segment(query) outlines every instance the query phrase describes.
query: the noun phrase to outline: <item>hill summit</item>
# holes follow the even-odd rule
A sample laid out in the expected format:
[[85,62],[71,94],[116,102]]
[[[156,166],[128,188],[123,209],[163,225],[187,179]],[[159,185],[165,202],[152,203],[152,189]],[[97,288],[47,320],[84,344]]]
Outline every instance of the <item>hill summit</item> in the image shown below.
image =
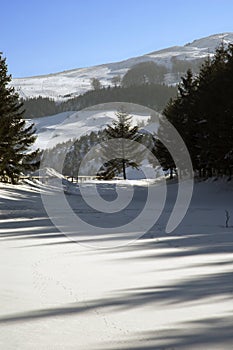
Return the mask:
[[189,63],[191,67],[198,64],[208,56],[212,56],[216,48],[222,43],[226,44],[233,43],[233,33],[219,33],[195,40],[182,46],[175,46],[156,51],[140,56],[127,59],[120,62],[110,63],[84,68],[79,68],[63,72],[40,76],[20,78],[13,79],[12,83],[19,95],[24,98],[37,97],[39,96],[52,98],[56,100],[63,100],[80,95],[91,89],[91,78],[98,78],[102,86],[109,86],[113,85],[112,78],[118,76],[122,78],[127,71],[135,65],[142,62],[151,61],[167,68],[168,72],[165,74],[163,83],[170,85],[177,84],[180,77],[178,68],[174,73],[173,65],[179,63],[186,67],[184,63]]

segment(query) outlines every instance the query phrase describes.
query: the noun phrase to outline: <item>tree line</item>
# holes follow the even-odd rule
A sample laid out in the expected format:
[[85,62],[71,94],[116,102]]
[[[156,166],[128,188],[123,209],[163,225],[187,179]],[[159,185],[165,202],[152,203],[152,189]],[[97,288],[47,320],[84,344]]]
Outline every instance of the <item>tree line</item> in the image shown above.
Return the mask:
[[107,88],[103,87],[91,90],[83,94],[63,102],[58,103],[55,101],[48,98],[44,98],[40,97],[27,99],[22,101],[24,104],[26,112],[25,115],[28,118],[34,118],[52,115],[67,111],[77,111],[98,104],[112,102],[124,102],[135,103],[143,105],[159,111],[163,109],[171,97],[175,96],[177,92],[177,87],[158,84],[146,84],[144,85],[135,85],[127,87],[115,86]]
[[[200,177],[217,176],[226,174],[231,178],[233,166],[233,45],[231,44],[226,47],[222,44],[217,49],[213,58],[207,58],[201,67],[199,74],[194,75],[190,68],[182,78],[178,88],[178,93],[176,97],[170,100],[162,113],[175,127],[183,139],[189,151],[194,169]],[[156,153],[164,168],[175,169],[176,167],[169,153],[161,143],[157,140],[156,147]],[[166,137],[160,127],[158,136]],[[175,140],[170,140],[171,144],[173,141],[175,148]]]
[[163,83],[165,76],[169,72],[176,76],[174,80],[180,80],[180,78],[190,66],[194,72],[198,72],[203,59],[195,59],[190,61],[178,59],[175,56],[171,58],[171,67],[157,64],[153,61],[139,62],[129,69],[122,78],[119,76],[113,76],[111,80],[112,86],[104,87],[99,79],[94,77],[90,80],[91,90],[83,94],[73,97],[70,95],[63,96],[70,99],[63,102],[57,102],[50,98],[42,97],[41,96],[22,100],[26,111],[25,117],[30,118],[35,118],[52,115],[62,112],[72,110],[80,110],[97,104],[111,102],[122,102],[137,103],[154,109],[158,111],[162,111],[170,98],[175,96],[177,91],[176,86],[168,86]]

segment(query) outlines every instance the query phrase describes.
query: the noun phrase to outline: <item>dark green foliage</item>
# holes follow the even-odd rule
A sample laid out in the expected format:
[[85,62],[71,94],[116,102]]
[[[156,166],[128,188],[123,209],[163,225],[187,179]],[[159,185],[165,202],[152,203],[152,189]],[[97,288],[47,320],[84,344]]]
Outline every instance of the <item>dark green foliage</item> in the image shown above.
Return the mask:
[[[100,131],[96,132],[92,132],[89,134],[81,136],[78,140],[71,140],[58,144],[54,148],[45,150],[43,156],[47,159],[49,159],[50,167],[51,167],[60,172],[62,166],[62,174],[73,177],[78,177],[81,163],[83,159],[87,153],[91,148],[103,140],[105,135],[105,131]],[[92,169],[89,163],[89,167],[83,175],[88,175],[86,174],[95,175],[97,174],[94,168],[92,172]],[[96,162],[99,160],[95,158]]]
[[[90,162],[88,162],[88,169],[82,169],[85,173],[80,174],[80,166],[83,159],[90,150],[94,146],[103,140],[104,136],[103,130],[98,132],[92,132],[89,134],[82,136],[70,145],[69,144],[68,150],[66,153],[63,169],[63,174],[68,175],[74,177],[78,177],[78,175],[96,175],[96,171],[95,167],[92,167]],[[96,158],[95,157],[95,162],[102,161]]]
[[45,98],[40,96],[35,98],[30,98],[22,101],[24,105],[25,113],[25,117],[29,119],[52,115],[59,113],[59,104],[57,103],[53,100],[49,98]]
[[[208,58],[202,66],[199,75],[193,76],[192,71],[188,70],[186,75],[183,77],[178,89],[178,94],[176,98],[170,101],[164,111],[166,118],[174,125],[186,144],[192,160],[194,170],[198,171],[200,176],[208,176],[224,174],[228,174],[231,176],[233,165],[233,65],[233,46],[229,45],[226,49],[222,44],[216,51],[215,55],[212,59]],[[165,157],[165,163],[167,167],[170,163],[170,154]],[[164,152],[163,146],[159,153],[160,157],[164,157]]]
[[160,139],[164,140],[165,138],[168,143],[170,138],[166,138],[166,135],[164,135],[164,131],[162,127],[160,127],[155,139],[154,140],[154,146],[152,150],[151,151],[158,160],[161,167],[162,167],[163,171],[169,171],[170,173],[170,178],[173,178],[173,172],[175,171],[176,167],[176,166],[172,157],[168,150],[160,140]]
[[101,88],[101,84],[99,79],[95,78],[92,78],[91,81],[91,85],[94,90],[99,90]]
[[32,169],[35,165],[34,161],[38,153],[37,151],[33,152],[27,152],[29,147],[34,143],[35,139],[34,133],[35,133],[33,125],[26,125],[26,122],[23,118],[24,111],[22,102],[20,103],[18,95],[15,93],[14,88],[8,85],[11,80],[11,76],[7,74],[7,70],[6,59],[2,57],[0,52],[0,180],[9,180],[13,183],[17,182],[21,173],[28,169]]
[[[66,154],[68,154],[72,148],[73,146],[74,140],[69,140],[69,141],[57,144],[57,145],[52,148],[48,149],[45,149],[43,152],[43,158],[49,160],[49,166],[54,169],[60,172],[60,168],[64,158],[65,158]],[[65,171],[61,172],[65,175],[68,175],[72,176],[72,174],[71,172],[67,172],[65,168]]]
[[58,103],[48,98],[43,98],[41,97],[24,100],[25,112],[25,118],[35,118],[52,115],[66,111],[77,111],[98,104],[112,102],[124,102],[135,103],[149,107],[159,111],[163,109],[170,98],[175,96],[177,91],[176,87],[157,84],[148,84],[141,86],[133,86],[125,88],[118,86],[89,91],[84,94],[74,98],[72,98],[67,101],[62,103]]
[[[138,126],[132,126],[132,117],[124,112],[121,111],[116,113],[117,120],[114,120],[110,126],[109,124],[105,131],[107,141],[105,145],[103,143],[101,150],[104,156],[109,157],[109,155],[112,159],[106,162],[103,169],[98,173],[102,178],[107,179],[113,178],[113,177],[122,173],[125,180],[126,178],[126,167],[138,168],[143,158],[143,153],[139,149],[140,144],[142,136],[138,131]],[[116,143],[107,142],[113,139],[121,139]],[[126,140],[136,141],[132,144]],[[138,148],[136,143],[136,142],[138,143]]]
[[160,83],[162,82],[164,78],[164,74],[168,71],[165,66],[159,65],[157,64],[152,61],[147,61],[149,62],[142,62],[137,64],[127,71],[122,80],[122,85],[123,87],[127,87],[137,85],[151,84]]
[[205,60],[205,58],[199,58],[191,60],[183,60],[179,59],[174,56],[171,58],[172,68],[172,72],[175,73],[179,73],[184,74],[187,70],[191,69],[194,73],[199,73],[201,66],[204,62]]
[[89,91],[84,94],[77,97],[69,100],[60,105],[60,111],[79,110],[95,105],[103,103],[116,102],[126,102],[138,104],[149,107],[158,111],[161,111],[165,106],[169,99],[175,96],[177,92],[177,88],[175,87],[157,84],[148,84],[140,86],[131,86],[126,88],[118,87],[107,88],[103,88],[99,90],[95,90]]
[[111,80],[112,83],[115,87],[120,85],[121,83],[121,78],[118,74],[117,76],[114,76]]

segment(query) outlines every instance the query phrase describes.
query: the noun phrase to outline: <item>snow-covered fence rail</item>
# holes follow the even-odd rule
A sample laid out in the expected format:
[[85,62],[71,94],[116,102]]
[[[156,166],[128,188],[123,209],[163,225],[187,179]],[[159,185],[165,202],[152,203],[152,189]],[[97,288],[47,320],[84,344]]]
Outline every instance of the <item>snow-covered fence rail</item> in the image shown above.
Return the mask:
[[[77,177],[67,176],[65,176],[67,180],[71,181],[72,182],[83,182],[91,180],[101,180],[102,178],[101,176],[95,175],[81,175]],[[117,177],[112,178],[115,180],[120,180],[123,178]]]
[[67,180],[71,181],[72,182],[82,182],[90,180],[94,180],[99,179],[99,176],[95,175],[97,176],[84,175],[80,175],[82,176],[76,176],[78,177],[72,176],[74,177],[70,176],[65,176]]
[[[73,176],[64,175],[64,179],[65,178],[69,181],[78,183],[93,180],[100,180],[101,178],[102,177],[95,175],[91,176],[89,175]],[[24,179],[32,180],[36,180],[44,182],[46,182],[50,179],[52,179],[56,178],[56,176],[48,175],[40,175],[42,176],[36,175],[21,175],[20,178],[20,180],[26,180]],[[119,180],[122,178],[118,177],[114,177],[114,180]]]

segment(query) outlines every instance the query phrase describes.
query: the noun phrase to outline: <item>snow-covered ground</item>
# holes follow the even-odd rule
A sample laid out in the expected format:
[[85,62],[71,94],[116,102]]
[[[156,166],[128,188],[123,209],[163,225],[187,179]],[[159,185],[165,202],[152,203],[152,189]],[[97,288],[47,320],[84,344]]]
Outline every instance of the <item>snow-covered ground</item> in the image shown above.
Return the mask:
[[[233,33],[220,33],[196,40],[183,46],[176,46],[153,52],[138,57],[134,57],[120,62],[110,63],[92,67],[82,68],[75,69],[58,73],[41,76],[18,78],[13,79],[12,84],[21,97],[25,98],[42,96],[43,97],[49,97],[58,100],[64,100],[83,93],[91,89],[91,78],[98,78],[103,86],[107,86],[112,85],[111,79],[115,76],[122,76],[133,66],[138,63],[148,61],[154,61],[155,63],[170,67],[172,58],[176,58],[182,60],[191,60],[211,56],[219,44],[224,43],[228,44],[233,42]],[[178,82],[172,73],[165,76],[165,84],[174,84]]]
[[[29,181],[25,184],[17,186],[0,184],[0,267],[0,314],[0,348],[6,350],[34,350],[56,349],[102,350],[106,349],[157,350],[231,350],[233,346],[233,306],[232,302],[233,284],[233,220],[232,183],[224,180],[196,183],[192,202],[187,214],[178,228],[170,234],[165,233],[165,226],[173,207],[177,189],[175,183],[167,185],[168,192],[166,206],[160,218],[144,237],[117,248],[103,249],[85,244],[85,236],[81,244],[75,243],[56,229],[48,217],[41,200],[41,192],[45,197],[53,198],[64,227],[70,224],[66,220],[66,213],[59,213],[59,203],[56,199],[58,194],[56,184]],[[76,215],[80,215],[84,220],[97,224],[101,221],[116,226],[120,223],[104,213],[95,213],[84,205],[78,187],[64,182],[68,200]],[[138,207],[142,204],[147,187],[145,182],[137,182],[136,195],[130,208],[123,210],[121,217],[130,218],[137,214]],[[115,195],[113,184],[106,182],[97,185],[102,197],[109,201],[109,207]],[[117,228],[116,235],[93,236],[93,242],[101,239],[118,241]],[[83,185],[87,195],[92,196],[94,183],[87,183]],[[125,192],[130,191],[133,183],[129,182],[118,184]],[[229,228],[225,228],[225,209],[230,213]],[[161,182],[149,185],[159,187]],[[79,233],[79,226],[75,233]]]

